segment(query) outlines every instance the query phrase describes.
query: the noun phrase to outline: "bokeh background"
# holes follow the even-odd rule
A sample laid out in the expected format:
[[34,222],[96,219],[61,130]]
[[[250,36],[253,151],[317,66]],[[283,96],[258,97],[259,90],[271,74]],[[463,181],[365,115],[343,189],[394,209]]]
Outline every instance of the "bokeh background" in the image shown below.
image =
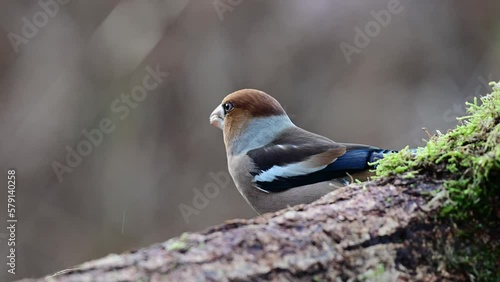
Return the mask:
[[[222,132],[208,125],[208,116],[226,94],[241,88],[258,88],[274,96],[281,102],[297,125],[342,142],[364,143],[390,149],[422,145],[423,129],[446,131],[456,125],[455,116],[464,114],[463,104],[473,96],[488,94],[487,81],[500,79],[500,0],[400,1],[399,12],[378,30],[374,28],[368,42],[347,60],[340,46],[344,43],[355,47],[356,26],[363,30],[374,20],[373,14],[395,4],[395,0],[360,1],[322,0],[309,1],[293,0],[260,1],[222,0],[209,1],[161,0],[136,1],[66,0],[44,9],[49,0],[25,1],[0,2],[0,174],[4,180],[0,181],[0,218],[4,227],[7,217],[7,169],[17,169],[17,276],[6,273],[7,229],[0,229],[0,281],[48,274],[99,257],[160,242],[188,231],[197,231],[233,218],[250,218],[256,215],[238,193],[232,182],[186,220],[178,206],[183,204],[193,207],[195,193],[214,181],[209,174],[227,172]],[[68,146],[74,149],[85,137],[81,131],[98,128],[101,120],[107,116],[116,126],[71,173],[64,173],[61,183],[51,167],[54,162],[65,164]],[[113,102],[142,83],[147,67],[158,67],[169,76],[123,119],[110,109]],[[31,34],[25,20],[41,25]]]

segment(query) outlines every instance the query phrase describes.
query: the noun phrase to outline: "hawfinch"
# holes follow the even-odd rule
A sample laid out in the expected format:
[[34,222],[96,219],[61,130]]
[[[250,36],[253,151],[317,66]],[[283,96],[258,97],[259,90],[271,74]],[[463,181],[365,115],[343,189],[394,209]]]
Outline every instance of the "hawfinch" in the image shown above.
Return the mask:
[[337,187],[347,184],[346,180],[351,178],[364,179],[369,175],[370,163],[382,158],[384,154],[393,152],[366,145],[337,143],[325,137],[312,133],[294,125],[278,101],[262,91],[250,89],[243,89],[226,96],[221,103],[210,115],[210,124],[223,130],[223,134],[227,157],[229,171],[238,190],[256,212],[261,213],[276,211],[287,207],[311,202],[332,191]]

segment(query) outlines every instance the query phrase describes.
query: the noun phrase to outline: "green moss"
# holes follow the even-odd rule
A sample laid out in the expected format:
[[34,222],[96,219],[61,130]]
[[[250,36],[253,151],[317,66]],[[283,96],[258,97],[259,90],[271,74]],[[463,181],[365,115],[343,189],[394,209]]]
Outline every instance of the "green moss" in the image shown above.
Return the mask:
[[361,276],[361,281],[382,281],[386,280],[384,278],[385,268],[383,264],[379,264],[375,266],[375,268],[369,270]]
[[457,233],[461,237],[462,247],[454,247],[452,252],[446,254],[448,266],[453,269],[457,269],[481,281],[500,279],[499,275],[496,270],[500,264],[500,255],[498,239],[493,239],[486,243],[477,241],[477,234],[486,232],[497,234],[496,230],[500,227],[498,216],[499,210],[497,203],[500,199],[500,84],[492,83],[493,89],[492,93],[481,98],[480,104],[477,98],[471,103],[466,103],[468,115],[457,119],[462,123],[445,134],[439,134],[430,138],[424,147],[416,150],[411,150],[407,147],[398,153],[388,155],[383,159],[377,162],[376,175],[380,177],[401,174],[404,179],[422,175],[444,180],[442,191],[437,191],[436,195],[445,196],[440,212],[440,217],[455,223]]
[[173,242],[167,246],[166,245],[166,250],[168,251],[172,251],[188,249],[186,248],[188,247],[186,243],[181,241],[175,241]]
[[316,282],[320,282],[325,281],[319,276],[321,275],[314,275],[313,277],[313,281]]
[[188,235],[188,233],[183,233],[180,237],[179,239],[172,239],[164,243],[164,246],[167,251],[177,251],[188,250],[189,248],[188,244],[186,243]]
[[458,118],[462,124],[442,135],[433,136],[427,143],[425,147],[417,149],[416,153],[407,147],[398,153],[389,155],[377,163],[376,173],[378,177],[404,173],[404,178],[410,178],[420,174],[431,174],[435,178],[450,179],[443,183],[448,192],[449,198],[442,211],[442,215],[450,216],[456,219],[466,219],[472,216],[494,216],[494,203],[500,193],[500,84],[491,84],[495,87],[493,93],[481,98],[481,105],[476,98],[473,103],[466,103],[468,115],[464,117]]
[[466,269],[471,279],[473,276],[476,281],[499,281],[500,279],[498,272],[498,258],[500,257],[499,248],[493,250],[484,244],[471,244],[467,245],[462,244],[461,248],[453,248],[455,249],[448,248],[448,252],[446,255],[448,267],[452,269]]

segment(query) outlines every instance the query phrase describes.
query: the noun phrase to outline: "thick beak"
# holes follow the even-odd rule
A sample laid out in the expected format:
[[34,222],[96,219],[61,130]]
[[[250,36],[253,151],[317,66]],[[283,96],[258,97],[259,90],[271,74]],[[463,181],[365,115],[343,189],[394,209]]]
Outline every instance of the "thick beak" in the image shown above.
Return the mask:
[[210,124],[223,130],[224,122],[224,113],[223,109],[221,105],[219,105],[211,114],[209,120],[210,120]]

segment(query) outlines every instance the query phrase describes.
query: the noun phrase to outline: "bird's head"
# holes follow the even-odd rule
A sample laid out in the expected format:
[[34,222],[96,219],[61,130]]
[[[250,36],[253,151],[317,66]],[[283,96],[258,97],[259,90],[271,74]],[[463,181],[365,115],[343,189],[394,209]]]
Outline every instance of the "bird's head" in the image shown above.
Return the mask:
[[242,89],[227,95],[222,102],[210,115],[210,124],[223,130],[226,147],[235,141],[249,134],[255,134],[255,139],[264,132],[267,132],[266,136],[287,126],[293,125],[287,115],[284,109],[276,99],[262,91],[251,89]]

